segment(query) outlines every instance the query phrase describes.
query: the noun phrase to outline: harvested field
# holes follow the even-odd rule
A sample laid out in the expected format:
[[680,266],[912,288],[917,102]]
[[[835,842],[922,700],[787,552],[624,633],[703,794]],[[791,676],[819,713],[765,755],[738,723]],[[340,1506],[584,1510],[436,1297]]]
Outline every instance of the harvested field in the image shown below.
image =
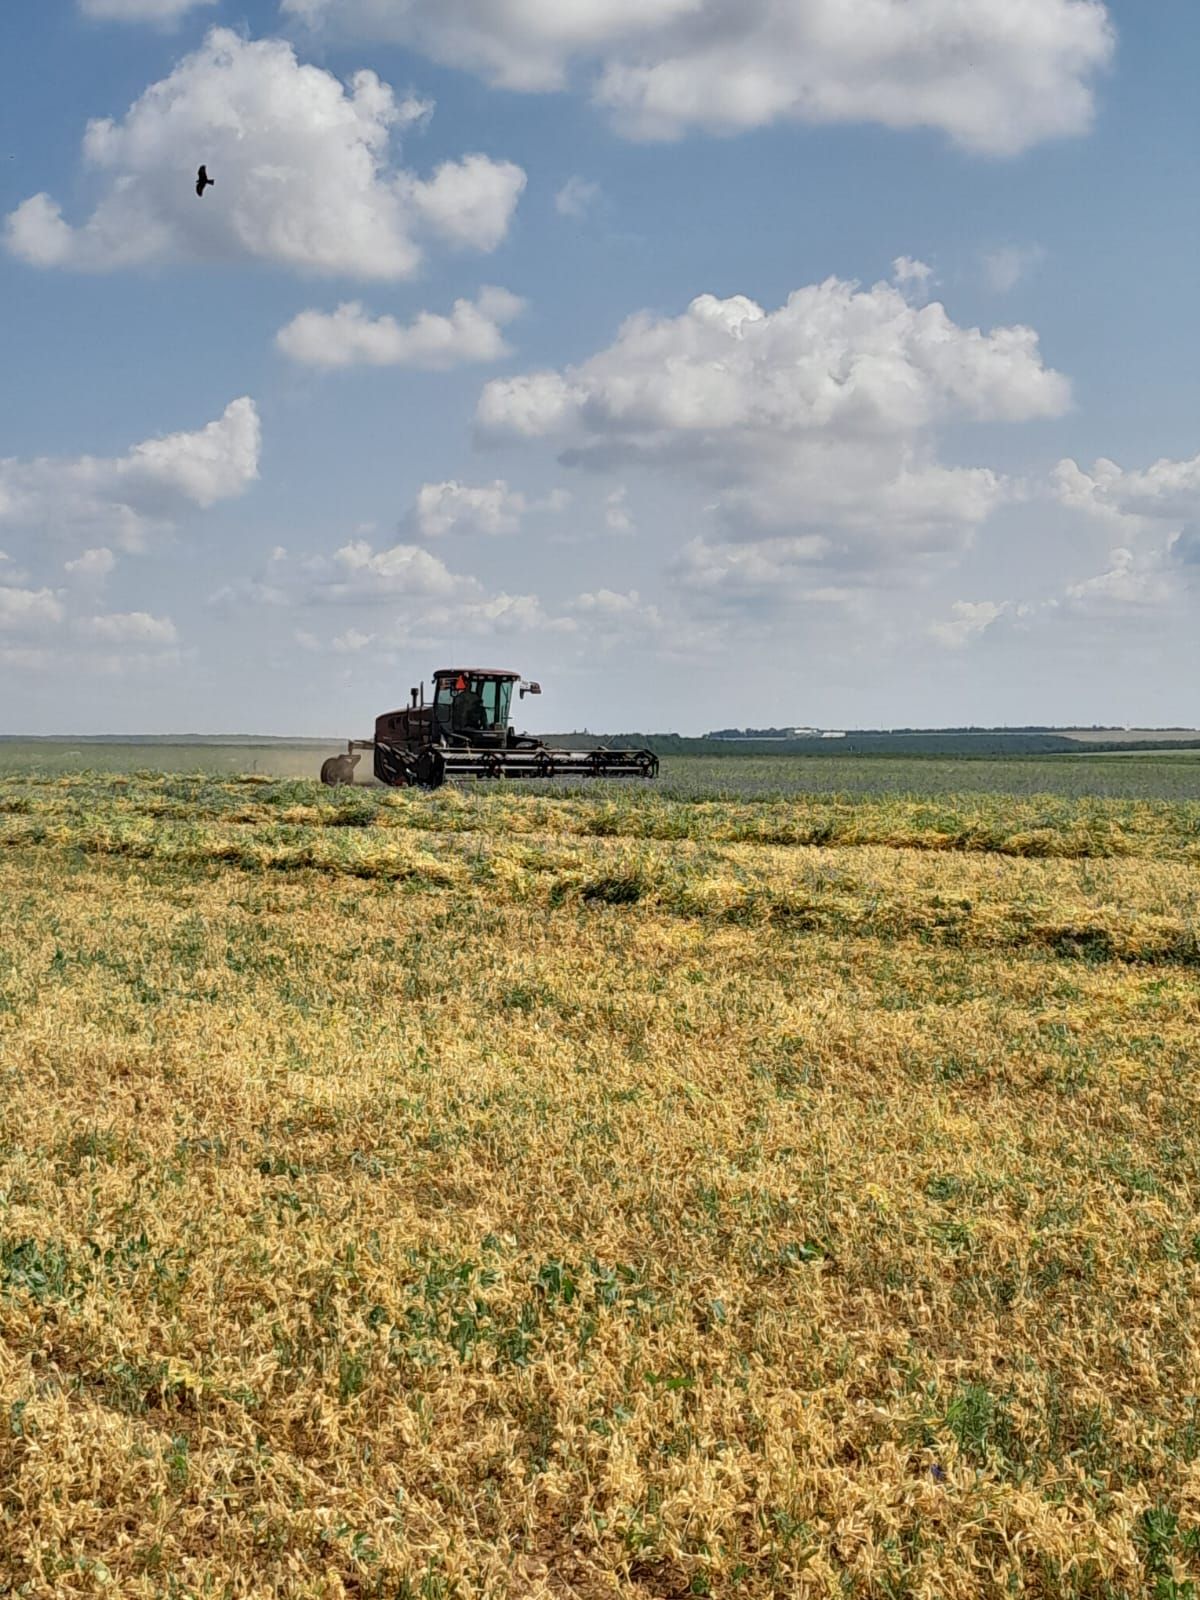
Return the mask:
[[649,790],[574,794],[330,791],[299,782],[143,775],[0,778],[0,1482],[0,1594],[476,1600],[675,1596],[1184,1598],[1200,1575],[1200,1151],[1200,802],[1034,797],[687,799]]

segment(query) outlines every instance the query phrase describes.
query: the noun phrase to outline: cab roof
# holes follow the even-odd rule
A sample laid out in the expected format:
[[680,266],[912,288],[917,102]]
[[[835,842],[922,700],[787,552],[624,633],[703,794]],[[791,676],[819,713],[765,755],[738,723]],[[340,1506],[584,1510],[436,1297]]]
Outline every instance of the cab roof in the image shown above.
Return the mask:
[[435,681],[450,678],[455,678],[460,675],[471,677],[480,677],[516,681],[520,681],[521,674],[507,670],[490,668],[470,667],[458,667],[460,668],[439,669],[433,674]]

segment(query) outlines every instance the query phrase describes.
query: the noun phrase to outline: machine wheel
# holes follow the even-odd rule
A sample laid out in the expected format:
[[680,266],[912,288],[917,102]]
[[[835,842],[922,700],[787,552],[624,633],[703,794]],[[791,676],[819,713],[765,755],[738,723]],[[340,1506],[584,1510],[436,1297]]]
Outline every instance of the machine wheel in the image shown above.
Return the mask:
[[417,756],[415,771],[415,781],[418,786],[430,790],[440,787],[445,782],[445,760],[441,753],[435,749],[425,749]]
[[355,784],[354,771],[360,758],[355,754],[348,753],[328,758],[321,766],[320,781],[326,786],[349,786]]

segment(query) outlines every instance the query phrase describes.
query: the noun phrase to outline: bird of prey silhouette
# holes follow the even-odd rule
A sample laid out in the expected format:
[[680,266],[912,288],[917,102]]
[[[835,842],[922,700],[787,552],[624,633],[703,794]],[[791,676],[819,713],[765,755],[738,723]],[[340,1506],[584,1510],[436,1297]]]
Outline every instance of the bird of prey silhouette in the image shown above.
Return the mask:
[[198,197],[203,197],[206,187],[213,186],[215,181],[208,177],[206,166],[201,164],[198,173],[196,187],[196,193]]

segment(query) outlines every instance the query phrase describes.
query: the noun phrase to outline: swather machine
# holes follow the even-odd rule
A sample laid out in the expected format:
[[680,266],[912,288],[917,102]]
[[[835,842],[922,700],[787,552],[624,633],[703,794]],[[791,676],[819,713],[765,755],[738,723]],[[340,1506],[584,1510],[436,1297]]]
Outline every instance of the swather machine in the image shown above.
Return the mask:
[[521,697],[542,692],[538,683],[522,680],[519,673],[492,669],[448,668],[435,671],[433,699],[427,703],[424,684],[410,691],[410,705],[377,717],[374,740],[349,741],[346,757],[330,758],[321,770],[324,783],[352,782],[358,751],[372,749],[375,778],[390,786],[440,787],[445,782],[472,778],[515,779],[610,777],[652,779],[658,776],[659,759],[652,751],[600,748],[585,750],[552,749],[536,736],[514,732],[509,719],[514,686]]

